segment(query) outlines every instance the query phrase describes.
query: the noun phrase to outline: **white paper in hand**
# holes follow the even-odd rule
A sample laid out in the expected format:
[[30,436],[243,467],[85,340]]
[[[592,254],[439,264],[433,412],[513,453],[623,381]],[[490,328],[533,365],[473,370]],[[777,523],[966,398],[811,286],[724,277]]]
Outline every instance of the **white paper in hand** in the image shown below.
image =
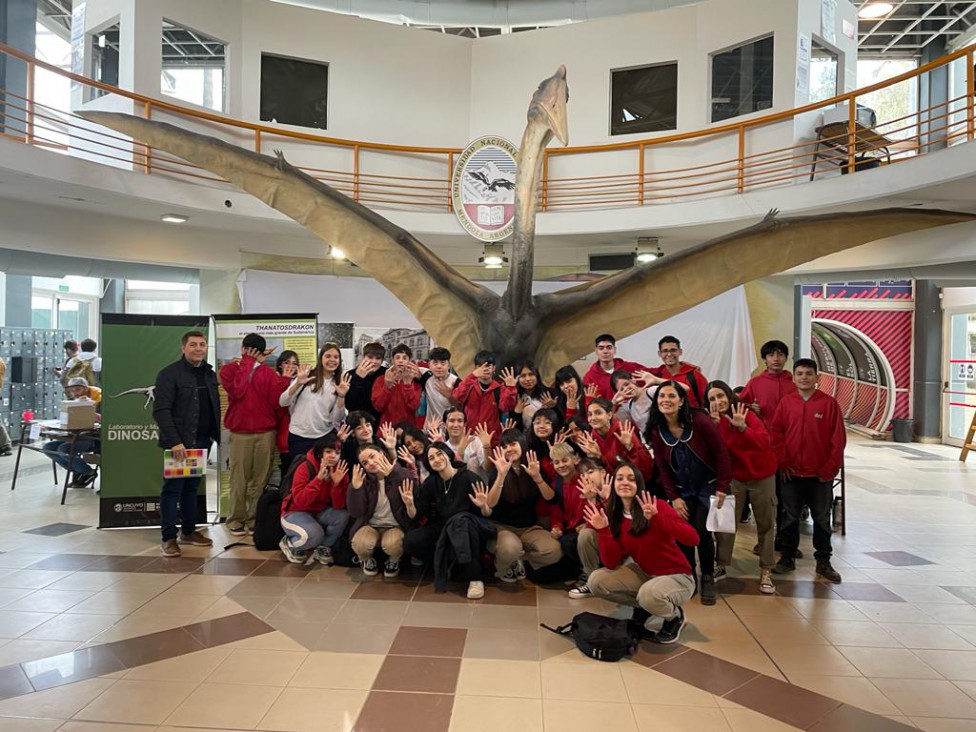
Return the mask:
[[717,496],[713,495],[710,498],[710,506],[708,515],[706,521],[706,530],[713,532],[734,534],[736,531],[736,521],[735,498],[730,494],[726,496],[722,509],[717,508]]

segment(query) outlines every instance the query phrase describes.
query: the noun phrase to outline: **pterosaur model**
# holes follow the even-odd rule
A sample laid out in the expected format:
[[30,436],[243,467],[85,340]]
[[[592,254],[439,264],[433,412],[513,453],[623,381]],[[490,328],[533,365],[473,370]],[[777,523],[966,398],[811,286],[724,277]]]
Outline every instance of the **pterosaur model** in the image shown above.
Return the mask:
[[462,276],[409,233],[375,212],[287,163],[282,155],[267,156],[171,125],[119,113],[85,112],[82,116],[222,176],[342,250],[361,270],[385,286],[409,308],[437,343],[449,347],[459,368],[468,369],[477,350],[484,348],[494,351],[499,364],[532,357],[545,375],[591,350],[594,335],[612,331],[618,338],[633,334],[741,284],[782,271],[826,255],[889,236],[975,219],[973,215],[939,210],[893,209],[778,219],[773,211],[758,224],[672,255],[554,293],[537,295],[531,293],[539,177],[545,148],[553,137],[568,145],[566,68],[561,65],[555,74],[542,82],[532,97],[521,142],[515,188],[515,216],[508,286],[501,296]]

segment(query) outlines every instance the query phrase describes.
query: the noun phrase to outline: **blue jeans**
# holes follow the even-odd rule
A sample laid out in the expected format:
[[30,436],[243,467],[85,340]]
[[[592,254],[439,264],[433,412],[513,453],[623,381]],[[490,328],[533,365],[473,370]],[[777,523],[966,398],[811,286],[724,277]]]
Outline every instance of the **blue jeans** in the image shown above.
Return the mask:
[[[202,476],[164,479],[160,499],[160,515],[163,541],[177,538],[177,522],[180,521],[182,532],[184,536],[191,534],[196,530],[196,516],[197,492]],[[210,439],[201,442],[184,445],[188,449],[210,449]]]
[[43,449],[55,463],[76,476],[86,476],[94,473],[94,469],[78,456],[85,452],[91,452],[94,447],[94,443],[90,441],[78,440],[75,444],[75,458],[69,463],[69,454],[71,450],[71,443],[67,441],[52,441],[45,444]]
[[290,512],[283,515],[281,519],[281,525],[292,549],[309,551],[319,546],[333,547],[343,533],[348,520],[348,512],[344,509],[336,509],[330,507],[316,515],[305,512]]

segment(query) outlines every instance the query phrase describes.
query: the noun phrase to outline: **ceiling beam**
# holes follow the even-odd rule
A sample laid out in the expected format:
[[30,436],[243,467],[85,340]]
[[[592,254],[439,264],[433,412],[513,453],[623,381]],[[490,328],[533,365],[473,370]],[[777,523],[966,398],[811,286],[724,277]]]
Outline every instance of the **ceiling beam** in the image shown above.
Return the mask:
[[967,14],[976,9],[976,2],[971,2],[958,16],[948,22],[938,31],[922,44],[923,48],[933,41],[938,35],[944,34],[948,35],[947,31],[953,25],[963,19]]
[[934,13],[941,3],[937,3],[932,5],[924,12],[903,31],[887,44],[887,46],[883,49],[883,53],[887,51],[912,30],[926,19],[930,15]]

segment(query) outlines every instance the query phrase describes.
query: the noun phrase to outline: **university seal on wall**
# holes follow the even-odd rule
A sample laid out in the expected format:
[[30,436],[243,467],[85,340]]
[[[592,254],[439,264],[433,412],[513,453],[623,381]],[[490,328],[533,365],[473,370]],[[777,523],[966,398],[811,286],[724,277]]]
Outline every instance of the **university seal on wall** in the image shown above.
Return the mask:
[[486,136],[471,142],[460,155],[454,169],[452,179],[452,200],[454,210],[462,226],[474,237],[483,241],[499,241],[510,235],[513,229],[515,188],[518,151],[512,143],[502,137]]

